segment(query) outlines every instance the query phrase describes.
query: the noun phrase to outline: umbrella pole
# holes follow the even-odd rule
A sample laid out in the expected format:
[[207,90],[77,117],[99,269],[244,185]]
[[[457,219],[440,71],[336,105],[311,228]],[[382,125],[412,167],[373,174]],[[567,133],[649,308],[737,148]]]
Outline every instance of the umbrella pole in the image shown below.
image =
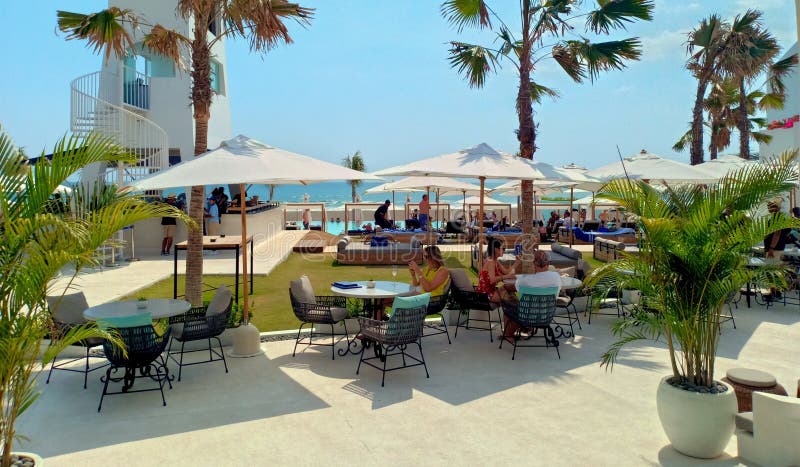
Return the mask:
[[468,224],[470,220],[468,218],[466,214],[467,207],[466,202],[466,190],[462,190],[463,197],[462,210],[464,222]]
[[396,191],[392,190],[392,197],[393,217],[393,221],[395,224],[397,219],[396,216],[396,207],[395,196],[395,192]]
[[573,226],[577,226],[576,220],[572,217],[573,213],[574,187],[570,187],[570,216],[571,222],[569,236],[569,245],[570,249],[573,246],[574,234]]
[[[483,243],[483,223],[484,201],[485,177],[480,177],[480,199],[478,217],[477,221],[479,236],[478,234],[479,262],[478,260],[479,268],[479,273],[482,269],[483,263],[483,253],[482,249]],[[487,250],[488,252],[488,245]]]
[[[248,252],[246,212],[243,195],[241,210],[241,234],[242,256],[242,282],[244,302],[243,303],[243,313],[244,321],[243,325],[238,327],[234,336],[234,347],[230,355],[234,357],[248,357],[257,355],[261,353],[260,340],[260,334],[257,328],[249,322],[249,301],[248,278]],[[240,184],[240,193],[246,193],[244,184]]]
[[595,207],[596,207],[595,202],[595,196],[596,192],[593,191],[592,194],[591,214],[591,216],[592,220],[596,219],[595,214],[596,214]]
[[[538,220],[538,209],[537,203],[536,190],[533,191],[534,211],[534,223],[536,224]],[[519,203],[518,205],[518,212],[519,210]]]
[[440,199],[440,188],[437,188],[436,195],[436,222],[439,223],[440,217],[439,207]]

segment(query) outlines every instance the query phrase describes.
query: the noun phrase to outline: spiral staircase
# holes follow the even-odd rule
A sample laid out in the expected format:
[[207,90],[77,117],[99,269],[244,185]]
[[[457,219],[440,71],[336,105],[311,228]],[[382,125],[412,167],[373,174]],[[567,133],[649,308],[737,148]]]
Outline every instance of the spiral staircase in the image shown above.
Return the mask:
[[83,183],[92,183],[98,180],[125,186],[135,180],[158,171],[168,166],[168,137],[165,131],[147,117],[150,107],[150,81],[148,76],[122,66],[119,74],[109,70],[98,71],[78,77],[71,82],[71,112],[70,123],[71,131],[77,136],[87,136],[90,132],[94,132],[111,138],[128,152],[136,156],[136,162],[111,166],[107,164],[94,164],[83,169],[81,177]]

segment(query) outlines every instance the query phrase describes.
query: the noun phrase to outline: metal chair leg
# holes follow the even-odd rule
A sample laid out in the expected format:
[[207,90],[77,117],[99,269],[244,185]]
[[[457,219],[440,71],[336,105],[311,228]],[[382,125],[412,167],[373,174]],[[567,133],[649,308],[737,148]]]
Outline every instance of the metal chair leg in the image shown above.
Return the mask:
[[425,369],[426,373],[426,378],[429,378],[429,374],[424,356],[422,349],[421,340],[418,340],[417,342],[419,349],[420,354],[424,369]]
[[220,355],[221,355],[225,370],[226,373],[228,373],[228,370],[223,347],[221,343],[221,341],[219,337],[215,337],[215,338],[218,342],[220,350]]
[[298,330],[298,331],[294,348],[292,355],[294,357],[296,353],[296,349],[299,342],[300,336],[302,329],[306,323],[304,321],[300,326]]

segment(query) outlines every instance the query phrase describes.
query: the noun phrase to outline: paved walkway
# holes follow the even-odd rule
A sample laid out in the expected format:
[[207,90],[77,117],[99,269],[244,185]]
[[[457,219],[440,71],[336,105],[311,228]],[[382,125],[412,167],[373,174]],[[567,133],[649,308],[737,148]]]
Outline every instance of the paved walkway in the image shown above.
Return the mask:
[[[72,289],[83,291],[90,306],[112,301],[172,276],[173,272],[173,256],[145,256],[134,262],[127,262],[115,267],[84,270],[72,283]],[[254,274],[264,275],[269,273],[291,253],[293,246],[309,231],[282,231],[267,239],[256,241],[254,253]],[[204,254],[204,274],[232,274],[234,269],[234,251],[221,251],[214,255]],[[69,284],[71,278],[70,271],[66,272],[51,284],[51,294],[61,293]],[[185,254],[180,252],[178,263],[178,274],[185,274]]]
[[[88,389],[82,389],[82,374],[57,373],[49,385],[40,384],[43,394],[20,420],[16,431],[32,440],[16,447],[44,455],[48,466],[167,465],[218,466],[261,465],[552,465],[637,466],[738,465],[736,441],[733,437],[721,459],[703,461],[682,456],[670,447],[657,418],[655,395],[658,382],[669,371],[666,347],[646,341],[625,349],[612,373],[600,368],[598,359],[611,342],[610,317],[602,316],[583,326],[577,338],[562,343],[560,361],[552,349],[523,349],[512,362],[510,349],[489,343],[487,332],[462,331],[450,346],[442,335],[426,339],[424,347],[431,377],[427,380],[421,367],[388,373],[385,389],[380,387],[380,373],[368,367],[355,374],[357,359],[353,356],[330,358],[329,348],[304,349],[293,359],[291,342],[263,343],[264,354],[250,359],[229,359],[229,375],[219,363],[185,368],[182,380],[166,393],[167,407],[162,407],[158,392],[109,396],[100,415],[96,410],[102,388],[97,372],[90,376]],[[795,306],[736,310],[737,330],[725,323],[717,363],[718,379],[730,366],[766,369],[793,393],[799,375],[794,351],[800,341],[800,310]]]

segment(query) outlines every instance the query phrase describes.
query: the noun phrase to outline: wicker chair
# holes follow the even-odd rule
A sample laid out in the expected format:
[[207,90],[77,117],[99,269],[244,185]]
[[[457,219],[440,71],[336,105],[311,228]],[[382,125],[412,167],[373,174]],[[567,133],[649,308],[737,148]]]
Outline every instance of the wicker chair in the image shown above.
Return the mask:
[[[302,321],[298,331],[292,357],[296,355],[297,346],[301,343],[309,345],[330,346],[332,359],[335,359],[335,345],[343,339],[345,339],[349,348],[350,342],[345,320],[349,314],[346,305],[346,297],[340,296],[315,296],[310,288],[310,283],[302,279],[295,281],[291,281],[289,293],[292,308],[297,319]],[[326,344],[313,341],[315,324],[330,326],[331,344]],[[334,330],[334,325],[340,322],[344,325],[344,335],[337,339]],[[306,324],[311,325],[310,334],[306,340],[300,337],[303,328]],[[324,335],[324,333],[317,332],[317,334]]]
[[[502,348],[503,342],[507,341],[513,345],[512,361],[514,360],[517,347],[555,347],[559,360],[561,355],[558,349],[559,343],[551,326],[556,310],[556,288],[530,288],[523,290],[518,303],[503,301],[502,305],[505,315],[520,327],[514,336],[502,336],[499,348]],[[544,345],[522,344],[522,330],[530,331],[530,336],[526,340],[539,337],[544,339]],[[543,331],[542,336],[535,336],[538,329]]]
[[445,334],[448,340],[448,344],[451,344],[448,328],[444,316],[442,314],[449,300],[451,284],[449,282],[442,295],[431,297],[430,301],[427,308],[426,315],[427,316],[438,314],[441,316],[441,324],[425,323],[423,330],[423,337],[428,337],[436,335]]
[[[171,380],[175,377],[170,376],[163,353],[170,339],[171,327],[162,335],[157,335],[152,324],[142,326],[115,328],[111,332],[116,332],[125,346],[127,354],[107,341],[102,342],[106,357],[110,363],[105,376],[101,377],[104,386],[97,412],[101,411],[104,396],[109,395],[160,390],[163,406],[166,406],[163,387],[166,382],[172,390]],[[146,376],[157,382],[159,386],[152,388],[131,390],[139,370],[140,378]],[[108,392],[108,386],[110,381],[116,382],[123,381],[122,389],[118,392]],[[119,377],[112,377],[112,372],[115,373],[121,369],[124,370],[124,375]]]
[[[382,371],[381,387],[385,386],[385,372],[422,365],[425,369],[427,379],[429,375],[422,350],[421,339],[423,332],[424,321],[428,308],[427,304],[414,307],[404,308],[402,303],[407,297],[396,297],[395,302],[395,307],[388,322],[363,317],[359,318],[362,339],[366,345],[374,345],[375,357],[365,358],[366,350],[362,351],[356,373],[358,375],[362,363]],[[393,367],[387,368],[388,357],[402,355],[402,365]],[[419,350],[420,358],[407,354],[408,344],[416,344]],[[411,364],[407,364],[407,359],[413,360]],[[379,360],[381,364],[372,363],[375,360]],[[424,294],[416,297],[423,297],[429,294]]]
[[[460,327],[464,327],[469,330],[480,330],[489,331],[490,342],[493,342],[492,330],[494,322],[492,318],[492,314],[497,308],[495,304],[490,301],[488,294],[475,291],[475,289],[470,290],[466,290],[454,285],[451,290],[451,294],[456,305],[460,310],[456,326],[455,337],[457,338],[458,331]],[[487,312],[487,319],[479,319],[471,317],[471,311],[483,311]],[[487,324],[486,326],[470,327],[470,321],[474,321]],[[502,320],[498,319],[500,325],[502,330]],[[466,315],[466,319],[462,321],[462,315]]]
[[[74,327],[86,324],[88,322],[83,316],[83,312],[89,307],[83,292],[56,296],[50,296],[46,298],[53,322],[53,337],[63,336]],[[54,369],[56,370],[84,373],[84,390],[87,386],[88,374],[95,370],[106,367],[108,362],[90,369],[90,352],[92,348],[101,346],[104,340],[100,338],[89,338],[73,345],[85,347],[85,357],[83,356],[56,364],[56,357],[52,361],[46,382],[48,385]],[[81,360],[85,360],[85,366],[81,369],[69,368],[68,365]]]
[[[182,367],[187,366],[218,361],[223,361],[225,373],[229,373],[221,341],[219,337],[225,330],[231,314],[232,304],[232,294],[227,287],[221,285],[208,307],[195,307],[183,314],[175,316],[169,318],[172,335],[166,355],[179,365],[178,381],[181,381]],[[185,353],[198,352],[208,350],[209,359],[184,363],[183,358]],[[206,340],[208,344],[207,348],[203,348],[192,350],[185,350],[185,344],[189,342]],[[175,352],[171,349],[173,341],[181,342],[180,351]],[[216,339],[220,350],[212,348],[211,339]],[[176,359],[174,354],[180,354],[180,358]]]

